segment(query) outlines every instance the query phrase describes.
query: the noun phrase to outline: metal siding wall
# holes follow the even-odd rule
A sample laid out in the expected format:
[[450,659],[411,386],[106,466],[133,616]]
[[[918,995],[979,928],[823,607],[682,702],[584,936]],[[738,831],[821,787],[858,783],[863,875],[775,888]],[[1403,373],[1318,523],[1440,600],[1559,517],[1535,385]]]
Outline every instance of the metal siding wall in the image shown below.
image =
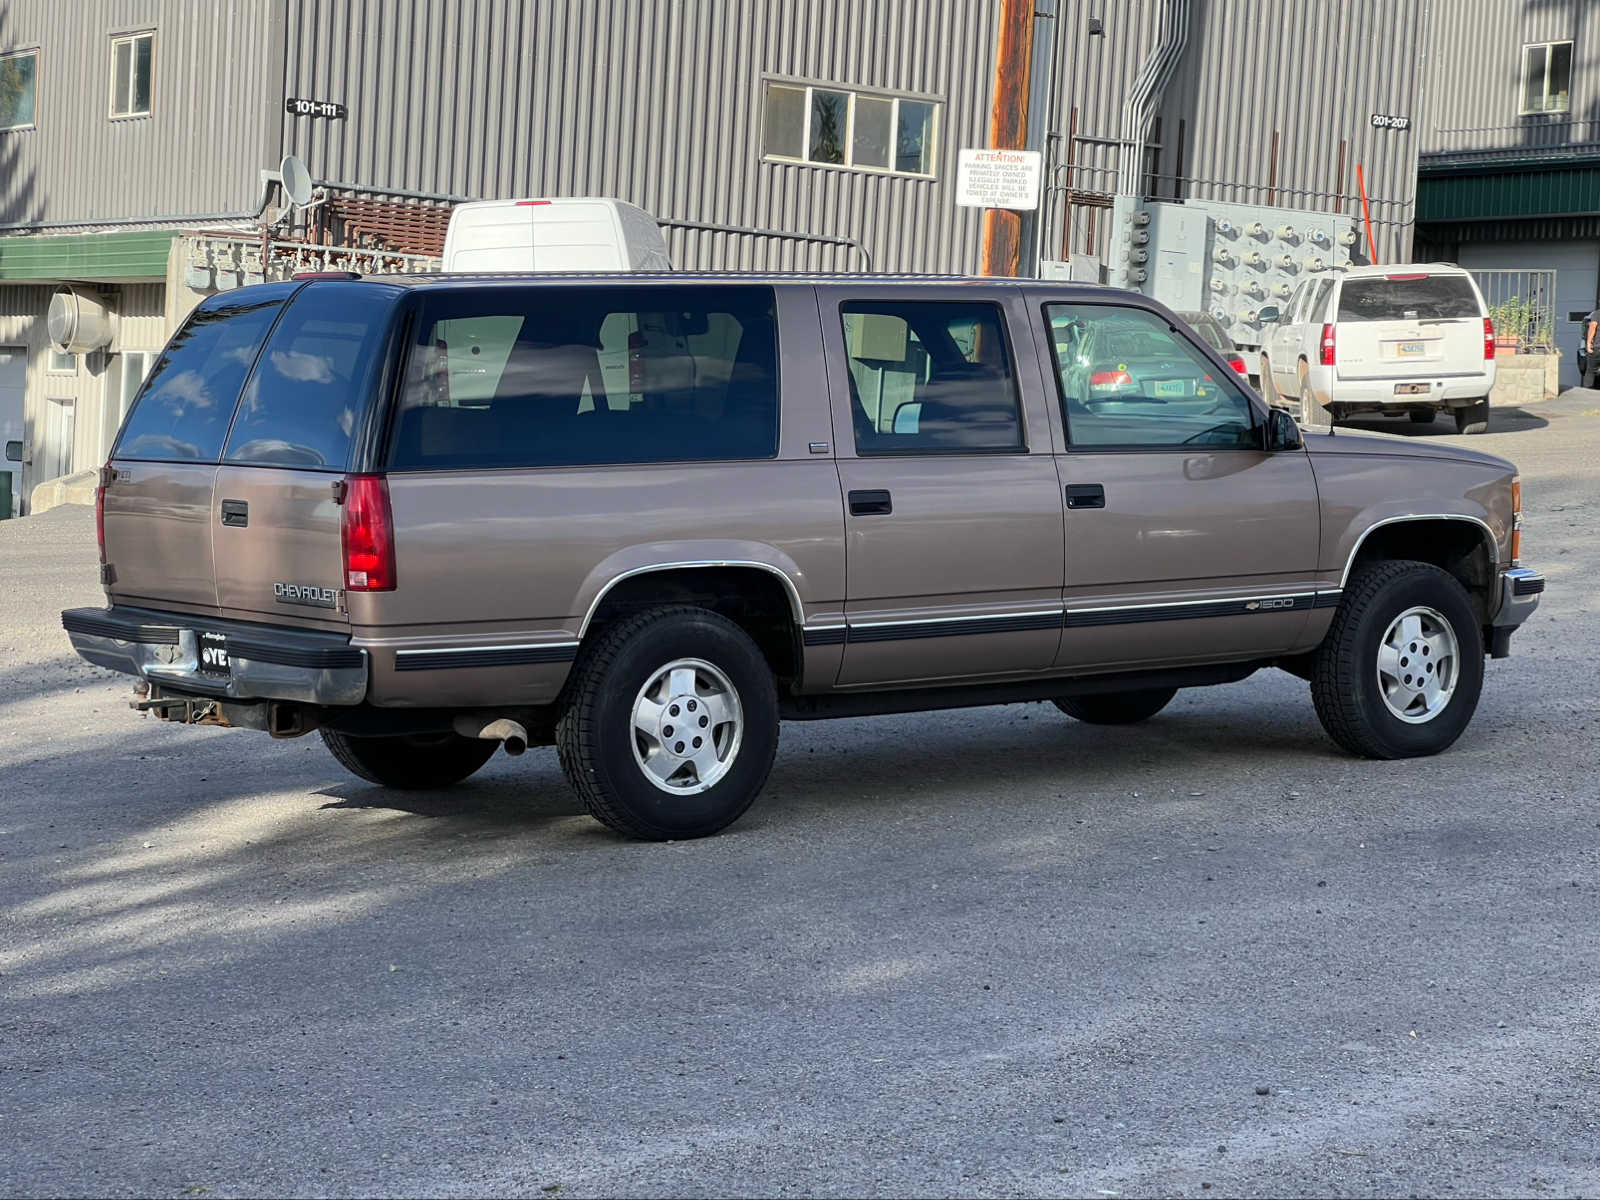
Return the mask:
[[165,313],[165,284],[145,284],[122,286],[117,302],[119,314],[115,339],[111,351],[159,349],[165,344],[169,334]]
[[[1428,116],[1423,133],[1424,154],[1548,147],[1600,141],[1600,5],[1591,0],[1478,0],[1469,19],[1447,0],[1434,0],[1432,52],[1427,65]],[[1521,117],[1522,49],[1526,43],[1574,40],[1571,109],[1568,114]]]
[[73,463],[79,471],[98,464],[101,437],[100,430],[105,374],[105,354],[78,355],[78,369],[75,375],[50,374],[46,369],[49,346],[45,315],[53,288],[48,286],[0,286],[0,345],[25,346],[28,351],[24,407],[25,438],[31,448],[34,462],[24,466],[22,486],[25,497],[40,482],[39,473],[45,451],[46,407],[53,399],[70,399],[75,402]]
[[[0,5],[0,49],[40,47],[36,130],[0,134],[0,225],[39,221],[56,222],[221,213],[253,209],[258,197],[257,169],[273,165],[282,100],[265,60],[273,0],[5,0]],[[109,120],[111,34],[155,29],[151,117]]]
[[[385,0],[289,0],[284,93],[345,102],[349,121],[287,118],[282,150],[302,155],[317,178],[487,198],[523,195],[613,194],[666,217],[857,237],[870,248],[875,269],[965,271],[977,267],[982,214],[953,205],[955,149],[986,144],[998,1],[875,0],[648,0],[629,6],[566,0],[527,5],[501,0],[420,0],[400,7]],[[923,181],[760,161],[761,78],[767,73],[940,96],[937,180]],[[846,249],[678,231],[668,236],[678,265],[687,267],[854,268],[859,260]]]

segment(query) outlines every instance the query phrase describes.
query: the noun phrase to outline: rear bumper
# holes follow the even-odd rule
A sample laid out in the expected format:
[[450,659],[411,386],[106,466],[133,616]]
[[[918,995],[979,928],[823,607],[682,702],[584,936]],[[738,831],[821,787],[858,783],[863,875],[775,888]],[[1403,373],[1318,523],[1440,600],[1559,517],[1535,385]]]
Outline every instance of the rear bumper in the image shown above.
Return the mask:
[[[356,705],[366,699],[369,667],[366,651],[351,645],[347,635],[233,621],[214,620],[119,606],[108,609],[75,609],[62,612],[62,622],[78,655],[96,665],[147,679],[175,692],[220,699],[243,700],[276,699],[331,706]],[[225,678],[199,671],[199,632],[222,633],[227,639],[230,675]]]
[[[1495,372],[1491,370],[1466,375],[1387,377],[1353,379],[1336,376],[1331,368],[1321,368],[1324,376],[1319,382],[1315,369],[1312,374],[1312,382],[1324,399],[1337,403],[1397,409],[1461,405],[1484,398],[1491,392],[1495,381]],[[1428,386],[1425,392],[1407,395],[1396,395],[1395,388],[1398,384]]]

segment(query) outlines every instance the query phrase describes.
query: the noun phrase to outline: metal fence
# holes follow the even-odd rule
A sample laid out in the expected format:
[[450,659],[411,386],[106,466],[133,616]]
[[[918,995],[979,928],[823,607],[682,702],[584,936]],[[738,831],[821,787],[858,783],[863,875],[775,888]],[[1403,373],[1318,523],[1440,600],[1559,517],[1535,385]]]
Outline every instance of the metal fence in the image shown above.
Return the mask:
[[1556,271],[1547,270],[1483,269],[1470,271],[1483,294],[1500,349],[1520,353],[1547,353],[1554,349],[1554,327]]

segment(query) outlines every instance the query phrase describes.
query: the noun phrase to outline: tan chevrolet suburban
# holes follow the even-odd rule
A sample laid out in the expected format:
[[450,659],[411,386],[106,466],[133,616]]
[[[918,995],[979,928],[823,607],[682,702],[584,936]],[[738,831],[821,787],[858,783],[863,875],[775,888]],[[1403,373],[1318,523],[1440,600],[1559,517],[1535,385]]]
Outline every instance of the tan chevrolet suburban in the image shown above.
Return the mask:
[[171,340],[137,397],[102,477],[98,506],[107,607],[62,614],[75,648],[90,662],[138,676],[135,706],[169,720],[319,736],[348,770],[381,786],[437,788],[466,779],[495,751],[550,743],[590,813],[621,833],[652,840],[713,834],[739,817],[763,788],[782,721],[1047,700],[1081,721],[1120,725],[1152,717],[1183,687],[1233,682],[1272,665],[1306,679],[1326,731],[1349,752],[1383,759],[1437,753],[1460,737],[1479,700],[1486,654],[1502,658],[1545,584],[1519,562],[1520,491],[1512,464],[1453,444],[1303,430],[1259,398],[1167,309],[1139,295],[1085,285],[973,279],[617,274],[601,276],[301,277],[208,298]]

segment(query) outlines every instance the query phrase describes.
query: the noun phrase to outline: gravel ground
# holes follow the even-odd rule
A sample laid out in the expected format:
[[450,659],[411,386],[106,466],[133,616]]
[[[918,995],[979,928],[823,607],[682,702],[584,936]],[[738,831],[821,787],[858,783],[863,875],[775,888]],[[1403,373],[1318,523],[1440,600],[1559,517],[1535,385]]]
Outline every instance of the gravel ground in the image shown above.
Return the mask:
[[1505,661],[1491,663],[1477,719],[1458,748],[1435,760],[1382,764],[1346,758],[1322,736],[1305,685],[1281,673],[1188,693],[1143,728],[1096,730],[1039,705],[788,727],[767,796],[730,833],[707,842],[624,844],[582,816],[549,750],[504,758],[451,794],[396,797],[344,775],[318,742],[161,725],[127,710],[128,683],[71,658],[56,611],[95,602],[93,516],[78,508],[0,524],[0,795],[0,1193],[26,1195],[482,1194],[1574,1195],[1599,1193],[1600,787],[1597,783],[1600,393],[1573,392],[1466,442],[1516,458],[1527,484],[1527,557],[1548,571],[1551,591]]

